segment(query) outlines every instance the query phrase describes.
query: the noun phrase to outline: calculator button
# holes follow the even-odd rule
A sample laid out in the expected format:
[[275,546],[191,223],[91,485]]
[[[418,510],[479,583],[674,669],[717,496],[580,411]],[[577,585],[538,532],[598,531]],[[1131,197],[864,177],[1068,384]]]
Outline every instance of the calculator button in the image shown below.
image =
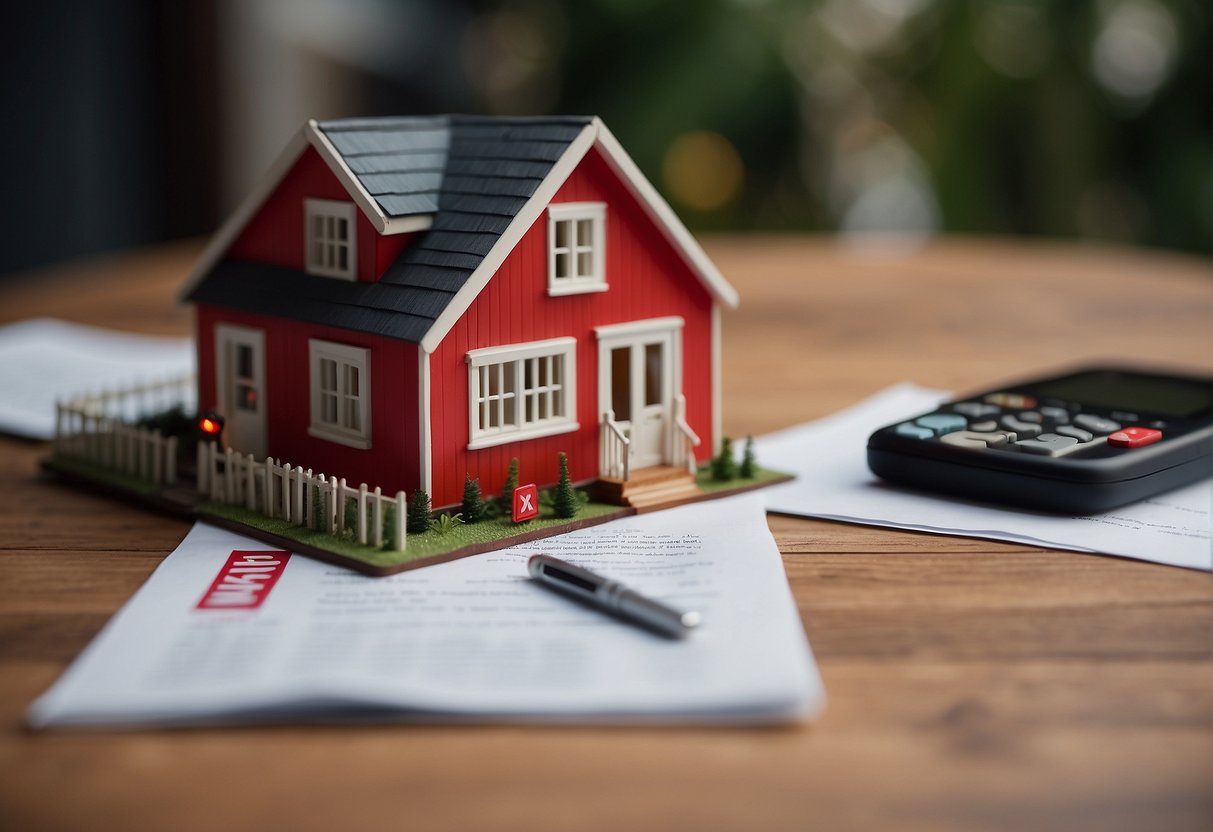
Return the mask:
[[1044,406],[1039,408],[1039,412],[1046,418],[1056,423],[1064,424],[1069,421],[1069,411],[1062,407],[1052,406]]
[[940,442],[961,447],[969,447],[980,448],[1001,446],[1014,439],[1016,434],[1005,432],[958,431],[940,437]]
[[937,436],[946,434],[965,429],[967,425],[966,419],[958,415],[937,413],[915,419],[915,425],[931,430]]
[[1010,408],[1025,409],[1029,409],[1035,407],[1036,403],[1036,399],[1030,396],[1019,394],[1002,392],[987,395],[983,398],[985,402],[992,404]]
[[1116,422],[1090,414],[1079,414],[1073,418],[1073,423],[1077,426],[1097,434],[1106,434],[1120,429],[1121,425]]
[[1115,447],[1130,448],[1141,447],[1155,443],[1163,438],[1161,431],[1143,427],[1127,427],[1122,430],[1113,433],[1107,437],[1108,444]]
[[1075,438],[1082,442],[1088,442],[1095,437],[1093,434],[1080,428],[1070,425],[1063,425],[1056,428],[1056,433],[1061,435]]
[[1033,411],[1027,411],[1019,413],[1018,418],[1026,422],[1038,424],[1043,423],[1044,419],[1043,415],[1041,413]]
[[952,409],[956,412],[974,418],[978,418],[1000,413],[1000,408],[991,404],[984,404],[976,402],[964,402],[953,405]]
[[1052,433],[1045,433],[1037,437],[1014,443],[1016,448],[1027,453],[1049,456],[1056,456],[1078,444],[1079,440],[1072,437],[1067,437]]
[[978,432],[989,432],[997,429],[997,422],[991,419],[989,420],[985,420],[972,422],[968,425],[970,430]]
[[1001,423],[1003,427],[1016,433],[1021,436],[1026,436],[1030,437],[1035,436],[1041,433],[1042,429],[1040,425],[1023,421],[1011,415],[1006,415],[1002,417]]
[[895,429],[895,433],[900,436],[904,436],[919,439],[928,439],[933,437],[934,433],[930,429],[912,424],[907,422],[898,425]]
[[1111,412],[1111,418],[1123,422],[1135,422],[1139,420],[1139,416],[1135,413],[1123,412]]

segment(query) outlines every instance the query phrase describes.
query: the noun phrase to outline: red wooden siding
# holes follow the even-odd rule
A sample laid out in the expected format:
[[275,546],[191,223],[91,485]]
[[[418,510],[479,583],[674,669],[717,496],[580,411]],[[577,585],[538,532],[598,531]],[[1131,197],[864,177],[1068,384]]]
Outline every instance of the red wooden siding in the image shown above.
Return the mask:
[[[311,197],[352,203],[351,197],[316,151],[309,146],[246,226],[229,250],[230,257],[278,265],[299,270],[305,268],[305,199]],[[356,239],[359,281],[377,281],[414,235],[406,234],[381,237],[359,207],[355,209]]]
[[[265,331],[265,400],[267,419],[267,452],[272,457],[331,476],[343,477],[353,486],[363,482],[393,494],[398,490],[410,491],[420,486],[418,380],[417,346],[411,343],[333,328],[255,315],[201,304],[196,304],[200,411],[217,406],[214,333],[216,323],[230,323]],[[364,451],[308,435],[310,404],[309,337],[371,349],[371,448]]]
[[[596,151],[592,150],[560,189],[552,202],[606,202],[606,273],[610,291],[560,297],[547,296],[547,213],[541,215],[459,322],[452,328],[431,358],[431,428],[433,455],[432,496],[436,507],[459,502],[466,472],[479,477],[484,493],[497,493],[504,481],[510,457],[520,458],[520,482],[554,483],[558,476],[557,452],[569,454],[571,477],[576,481],[595,479],[598,474],[598,351],[594,326],[669,316],[682,316],[683,393],[687,396],[689,425],[704,440],[696,455],[702,460],[710,456],[712,440],[711,297]],[[577,432],[468,451],[469,433],[467,351],[474,349],[564,336],[577,337]]]

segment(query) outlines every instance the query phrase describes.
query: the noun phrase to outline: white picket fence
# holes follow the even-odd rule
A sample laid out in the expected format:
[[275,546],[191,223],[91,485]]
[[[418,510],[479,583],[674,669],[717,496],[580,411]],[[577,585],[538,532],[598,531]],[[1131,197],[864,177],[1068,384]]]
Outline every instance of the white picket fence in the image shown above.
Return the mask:
[[[282,519],[297,525],[344,536],[348,530],[359,544],[382,547],[386,540],[390,548],[399,551],[405,550],[406,496],[402,490],[393,497],[382,494],[379,487],[370,490],[364,482],[354,489],[343,479],[331,478],[269,458],[258,462],[251,454],[242,455],[229,448],[222,451],[214,441],[197,443],[197,490],[213,501],[240,506],[273,519]],[[390,529],[385,529],[384,515],[388,507],[394,508]],[[347,525],[347,508],[353,506],[353,522]],[[317,515],[317,501],[322,507]]]
[[[195,409],[196,378],[193,373],[144,382],[116,389],[81,395],[68,402],[64,405],[80,412],[131,424],[144,417],[165,412],[179,405],[187,414]],[[56,428],[59,433],[60,423],[57,419]]]
[[176,482],[178,440],[176,436],[164,437],[156,430],[128,425],[117,418],[105,415],[90,402],[56,403],[56,432],[53,449],[56,456],[73,457],[97,466],[161,485],[171,485]]

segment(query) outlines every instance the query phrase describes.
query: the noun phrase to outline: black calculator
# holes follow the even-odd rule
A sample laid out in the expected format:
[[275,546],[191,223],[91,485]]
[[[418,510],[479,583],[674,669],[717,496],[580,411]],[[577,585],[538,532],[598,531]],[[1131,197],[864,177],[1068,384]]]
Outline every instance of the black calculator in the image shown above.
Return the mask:
[[868,465],[875,474],[892,483],[965,498],[1070,514],[1106,511],[1213,475],[1213,377],[1118,366],[1098,366],[1017,382],[949,402],[934,411],[881,428],[870,436],[867,448]]

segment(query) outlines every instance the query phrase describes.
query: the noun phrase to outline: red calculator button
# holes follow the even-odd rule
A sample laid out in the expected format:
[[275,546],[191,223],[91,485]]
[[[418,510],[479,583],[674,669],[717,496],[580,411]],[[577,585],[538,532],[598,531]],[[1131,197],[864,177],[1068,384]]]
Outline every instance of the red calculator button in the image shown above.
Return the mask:
[[1115,447],[1136,448],[1152,444],[1162,439],[1163,435],[1161,431],[1155,429],[1142,427],[1128,427],[1108,435],[1107,443]]

